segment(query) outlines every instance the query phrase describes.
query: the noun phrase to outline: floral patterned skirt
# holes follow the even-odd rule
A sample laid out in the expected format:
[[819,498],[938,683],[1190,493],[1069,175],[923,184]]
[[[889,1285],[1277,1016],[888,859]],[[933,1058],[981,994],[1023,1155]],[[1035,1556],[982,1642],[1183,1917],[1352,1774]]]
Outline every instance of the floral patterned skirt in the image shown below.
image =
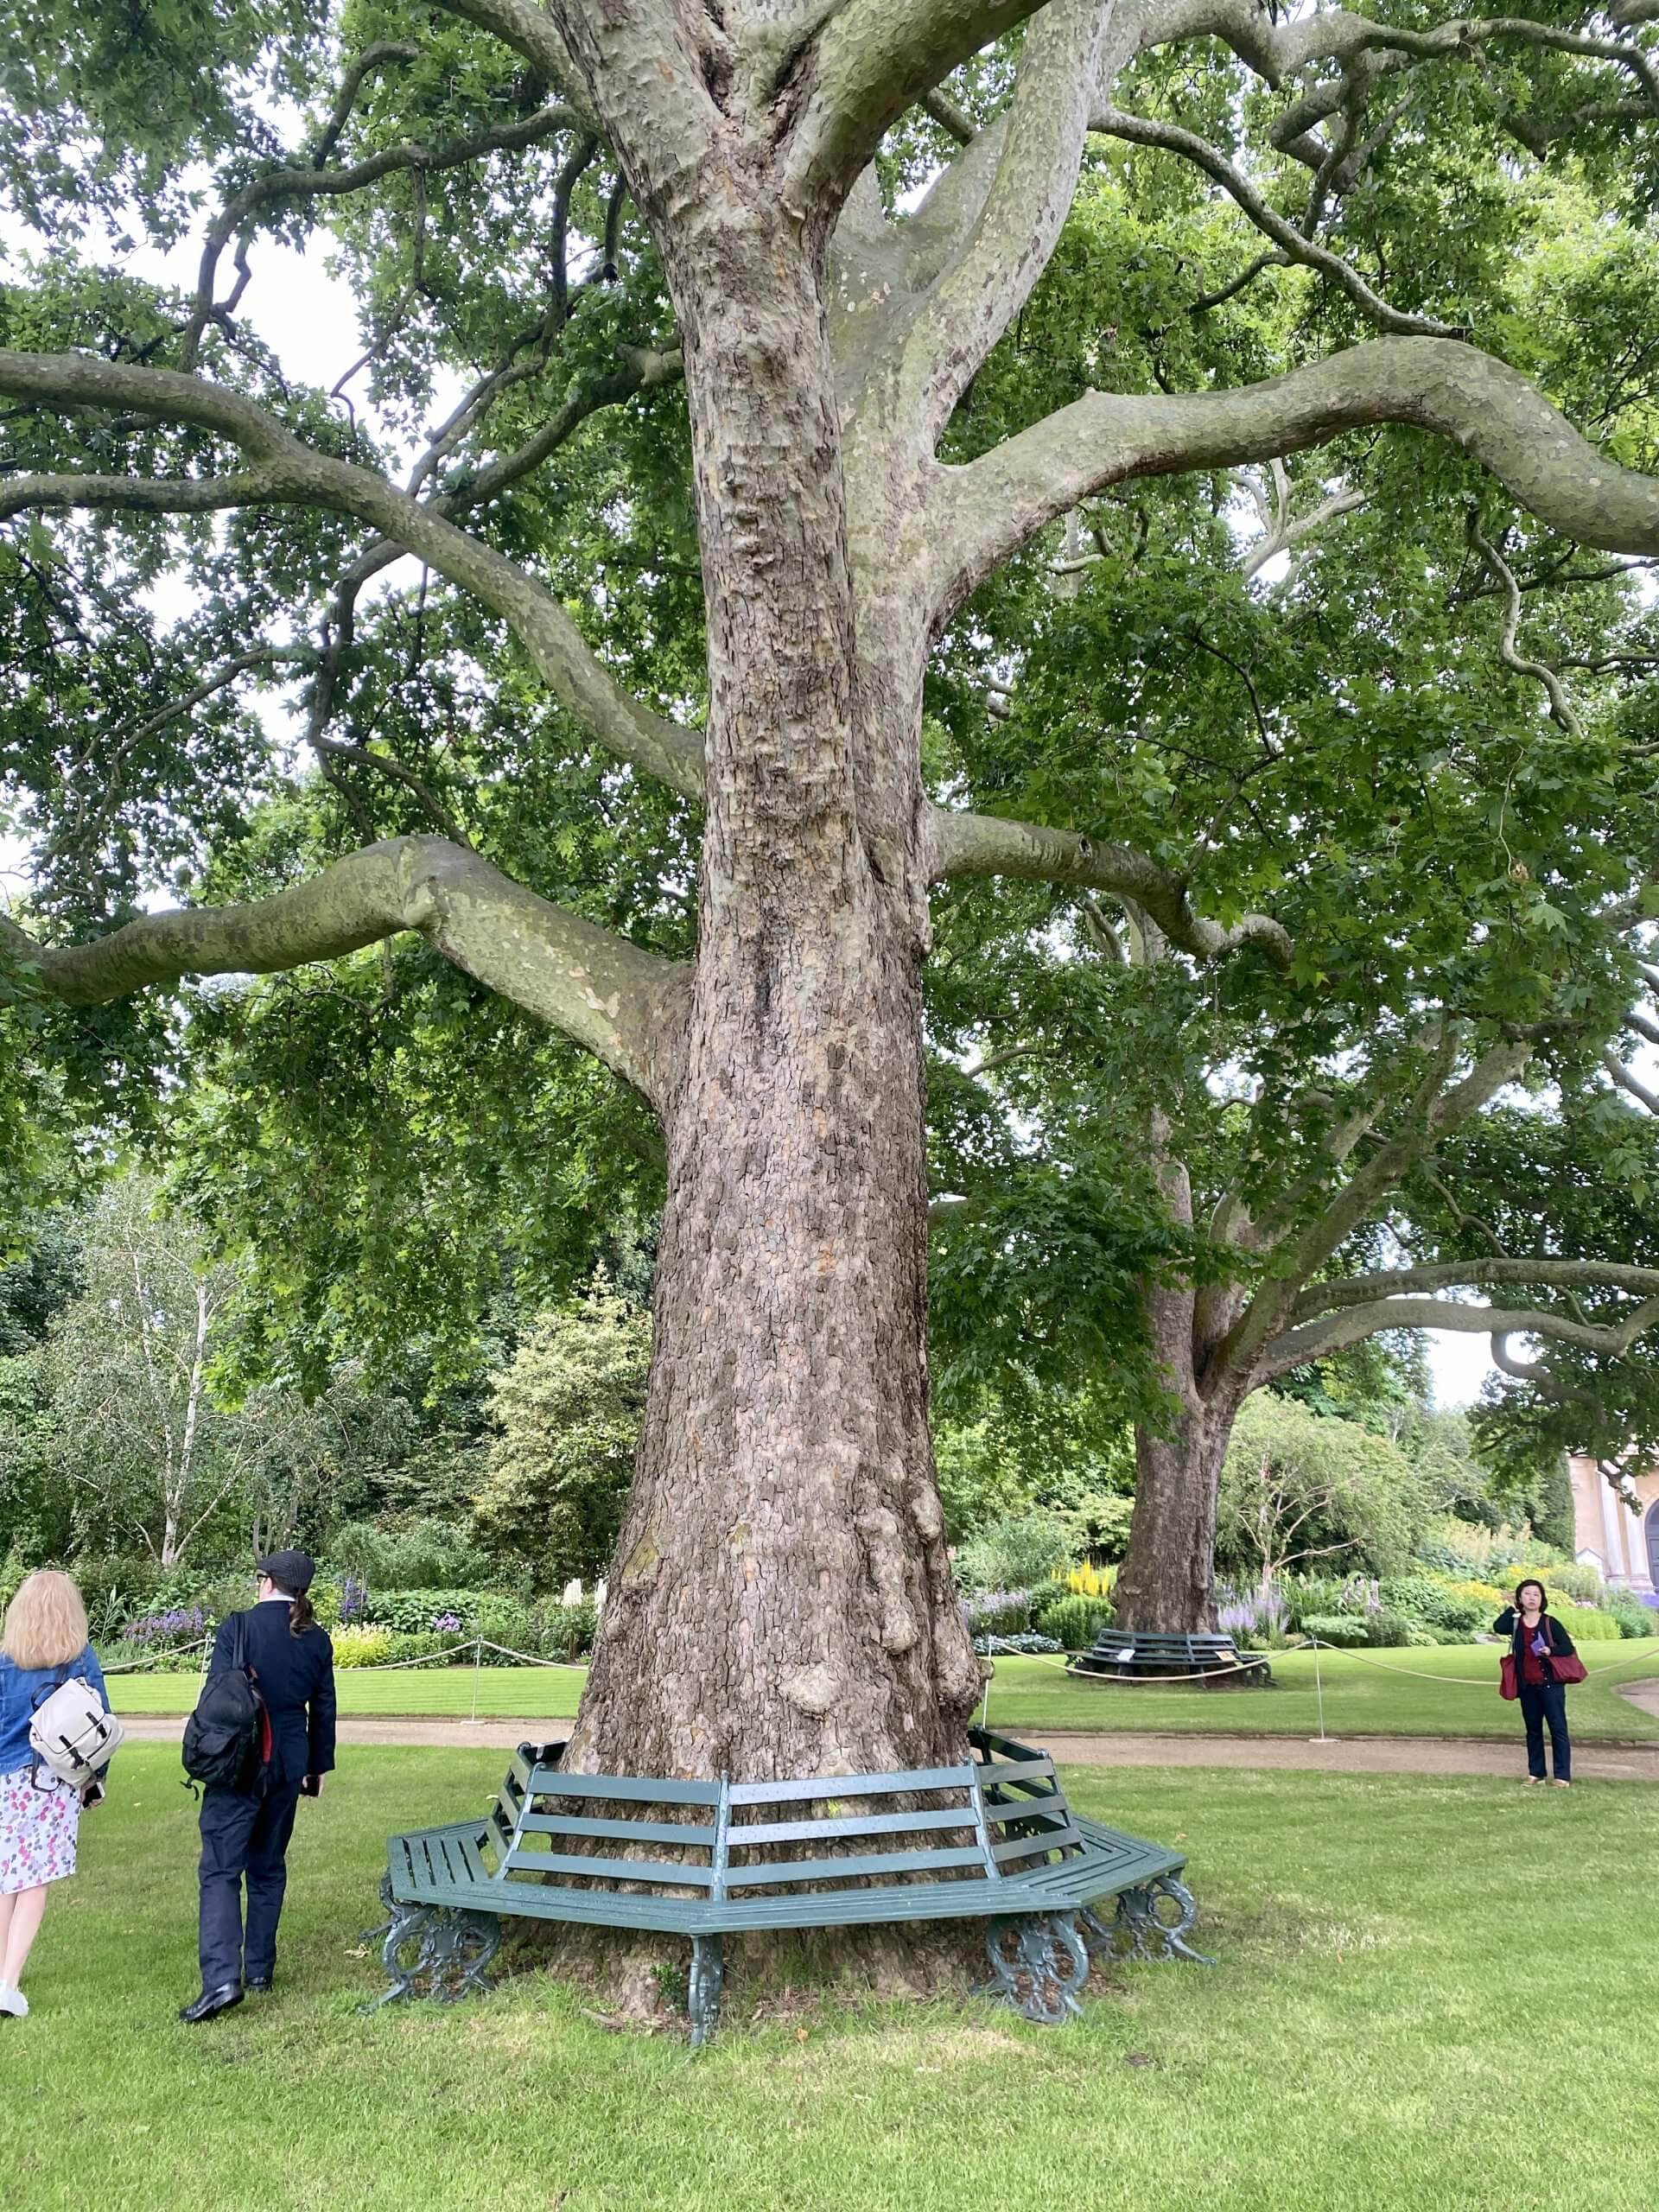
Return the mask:
[[70,1786],[53,1782],[42,1770],[41,1788],[35,1788],[30,1767],[0,1775],[0,1895],[15,1893],[71,1876],[75,1872],[78,1829],[81,1808],[79,1793]]

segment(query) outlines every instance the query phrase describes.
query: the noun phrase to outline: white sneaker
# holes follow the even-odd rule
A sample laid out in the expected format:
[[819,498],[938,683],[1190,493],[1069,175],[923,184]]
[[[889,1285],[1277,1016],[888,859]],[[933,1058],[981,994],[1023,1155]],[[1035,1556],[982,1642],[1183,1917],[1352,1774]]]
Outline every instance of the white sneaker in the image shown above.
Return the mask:
[[20,1991],[5,1985],[0,1985],[0,2013],[21,2018],[27,2017],[29,2011],[28,2002]]

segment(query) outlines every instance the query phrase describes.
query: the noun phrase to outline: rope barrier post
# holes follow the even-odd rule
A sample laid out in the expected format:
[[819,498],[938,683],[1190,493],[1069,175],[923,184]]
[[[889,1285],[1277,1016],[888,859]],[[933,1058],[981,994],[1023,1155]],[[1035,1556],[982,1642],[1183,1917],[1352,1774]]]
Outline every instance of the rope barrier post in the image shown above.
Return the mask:
[[1322,1681],[1319,1658],[1320,1643],[1318,1638],[1314,1637],[1312,1640],[1315,1670],[1319,1732],[1317,1738],[1309,1740],[1323,1744],[1330,1740],[1325,1732],[1323,1712]]
[[994,1662],[992,1662],[992,1672],[987,1674],[985,1678],[984,1691],[981,1718],[979,1726],[984,1731],[988,1726],[988,1706],[991,1681],[994,1672]]
[[475,1722],[478,1716],[478,1702],[483,1642],[481,1635],[474,1639],[474,1664],[472,1698],[471,1719]]

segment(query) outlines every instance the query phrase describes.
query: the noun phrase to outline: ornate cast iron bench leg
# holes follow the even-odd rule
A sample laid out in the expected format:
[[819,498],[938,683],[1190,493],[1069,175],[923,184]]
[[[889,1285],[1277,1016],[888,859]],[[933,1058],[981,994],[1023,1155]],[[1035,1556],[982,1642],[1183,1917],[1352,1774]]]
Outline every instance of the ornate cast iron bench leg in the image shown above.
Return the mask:
[[691,2048],[699,2050],[708,2043],[717,2025],[723,1979],[723,1954],[720,1936],[694,1936],[688,1984],[688,2010],[692,2024]]
[[[1109,1929],[1091,1910],[1083,1915],[1085,1927],[1091,1931],[1090,1948],[1126,1948],[1129,1955],[1152,1962],[1165,1962],[1177,1958],[1211,1967],[1217,1961],[1194,1950],[1184,1939],[1197,1918],[1198,1904],[1188,1888],[1172,1875],[1162,1875],[1148,1884],[1123,1891],[1117,1898],[1115,1922]],[[1174,1917],[1160,1909],[1166,1904],[1174,1907]]]
[[991,1993],[1000,1993],[1024,2017],[1039,2024],[1058,2024],[1081,2012],[1077,1994],[1088,1977],[1089,1959],[1074,1914],[1000,1916],[988,1923],[986,1949],[996,1980]]
[[467,1995],[486,1993],[491,1986],[486,1972],[502,1944],[501,1921],[493,1913],[399,1902],[392,1896],[389,1875],[383,1878],[380,1895],[390,1918],[384,1926],[365,1933],[365,1941],[378,1942],[390,1986],[379,1999],[364,2009],[372,2011],[419,1994],[417,1984],[426,1980],[432,2001],[448,2004]]

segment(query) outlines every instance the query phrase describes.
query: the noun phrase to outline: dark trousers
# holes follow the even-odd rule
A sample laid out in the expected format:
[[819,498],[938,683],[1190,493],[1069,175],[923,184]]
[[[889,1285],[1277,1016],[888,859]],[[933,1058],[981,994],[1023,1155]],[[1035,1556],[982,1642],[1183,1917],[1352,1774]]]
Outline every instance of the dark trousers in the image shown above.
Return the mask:
[[[267,1978],[274,1972],[276,1933],[286,1885],[285,1854],[294,1825],[300,1782],[272,1783],[260,1797],[211,1789],[204,1793],[200,1813],[199,1947],[202,1987],[209,1992],[244,1980]],[[245,1947],[244,1937],[241,1889],[245,1876],[247,1897]]]
[[1546,1776],[1544,1728],[1548,1723],[1552,1749],[1554,1777],[1559,1781],[1571,1780],[1571,1749],[1567,1719],[1565,1687],[1551,1681],[1535,1685],[1521,1682],[1518,1694],[1526,1728],[1529,1771],[1533,1777],[1542,1780]]

